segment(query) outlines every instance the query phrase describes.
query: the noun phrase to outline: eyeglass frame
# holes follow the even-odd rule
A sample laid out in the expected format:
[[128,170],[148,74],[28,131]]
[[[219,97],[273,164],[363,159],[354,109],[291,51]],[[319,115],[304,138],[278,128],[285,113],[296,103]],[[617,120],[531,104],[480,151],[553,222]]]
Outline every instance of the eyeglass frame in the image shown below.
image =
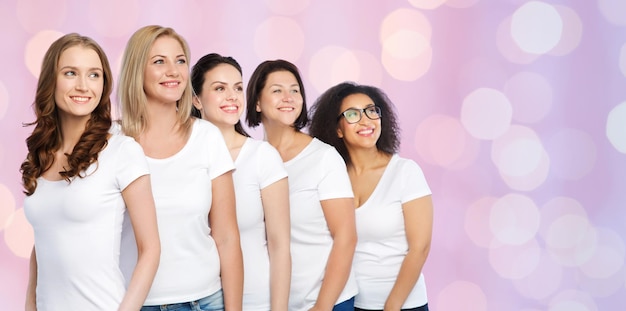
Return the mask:
[[[371,120],[377,120],[381,119],[382,115],[382,112],[380,107],[375,105],[371,105],[364,108],[349,108],[340,113],[340,114],[337,118],[337,123],[343,116],[348,124],[354,124],[360,122],[362,119],[363,115],[365,115]],[[349,122],[345,114],[345,113],[349,111],[358,111],[359,113],[359,118],[357,121],[353,122]],[[373,118],[369,116],[369,115],[366,111],[372,107],[374,108],[378,116],[377,118]]]

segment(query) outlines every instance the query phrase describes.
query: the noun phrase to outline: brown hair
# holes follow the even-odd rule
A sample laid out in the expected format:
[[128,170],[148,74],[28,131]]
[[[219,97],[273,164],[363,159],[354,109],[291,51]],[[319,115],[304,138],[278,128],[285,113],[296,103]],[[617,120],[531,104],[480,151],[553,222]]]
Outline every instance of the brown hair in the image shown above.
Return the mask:
[[97,162],[99,152],[106,146],[111,122],[111,107],[110,96],[112,89],[112,74],[108,60],[103,50],[93,39],[74,33],[65,35],[53,42],[44,57],[39,77],[35,99],[33,106],[36,118],[34,122],[25,124],[25,126],[36,125],[33,131],[26,141],[28,154],[21,166],[22,180],[26,195],[32,195],[36,190],[38,178],[51,167],[54,161],[54,153],[61,147],[62,139],[55,97],[58,69],[58,62],[63,52],[72,46],[80,46],[94,50],[99,56],[103,69],[103,90],[100,102],[92,113],[79,140],[70,154],[65,154],[68,158],[68,166],[65,171],[59,172],[62,177],[70,183],[74,176],[84,177],[81,173],[93,163]]

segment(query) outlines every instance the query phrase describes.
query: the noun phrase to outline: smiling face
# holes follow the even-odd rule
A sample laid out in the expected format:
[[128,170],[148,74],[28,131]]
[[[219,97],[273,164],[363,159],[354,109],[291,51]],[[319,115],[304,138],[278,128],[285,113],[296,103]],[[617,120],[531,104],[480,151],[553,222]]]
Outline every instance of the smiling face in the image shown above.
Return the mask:
[[240,117],[243,112],[244,92],[242,77],[238,70],[230,64],[223,63],[218,65],[204,74],[204,81],[199,97],[194,99],[194,106],[200,110],[203,118],[213,123],[219,127],[224,126],[233,126],[238,122]]
[[266,125],[273,123],[277,123],[288,126],[292,126],[300,115],[302,111],[303,103],[303,99],[297,79],[290,71],[276,71],[268,74],[265,85],[261,92],[256,107],[257,112],[261,112],[262,123]]
[[[372,120],[371,118],[367,117],[363,111],[361,111],[361,118],[357,123],[349,124],[345,118],[341,117],[338,122],[337,135],[342,138],[348,150],[355,149],[363,149],[376,148],[376,144],[381,134],[381,119]],[[345,97],[341,104],[340,109],[341,112],[345,111],[351,108],[361,110],[375,105],[371,98],[364,94],[357,93]]]
[[104,85],[104,76],[102,63],[98,55],[95,50],[82,46],[77,45],[69,48],[62,52],[58,62],[58,71],[56,80],[55,97],[55,102],[58,109],[61,120],[66,120],[70,118],[78,118],[85,122],[90,119],[91,114],[100,102],[102,96]]
[[176,103],[181,97],[186,86],[189,74],[188,62],[183,49],[179,41],[169,36],[164,36],[155,40],[153,45],[150,50],[147,63],[144,70],[144,88],[148,102],[163,103]]

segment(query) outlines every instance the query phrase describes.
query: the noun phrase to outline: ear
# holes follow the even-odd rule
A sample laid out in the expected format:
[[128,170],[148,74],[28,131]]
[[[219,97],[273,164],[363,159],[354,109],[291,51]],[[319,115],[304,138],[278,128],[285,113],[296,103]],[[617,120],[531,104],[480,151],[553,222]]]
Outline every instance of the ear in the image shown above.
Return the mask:
[[257,100],[256,107],[256,112],[261,112],[260,102],[258,101]]
[[338,138],[342,139],[344,136],[342,131],[338,126],[337,129],[337,134]]
[[192,98],[192,102],[195,108],[199,109],[197,110],[202,110],[202,105],[199,100],[197,96],[193,96]]

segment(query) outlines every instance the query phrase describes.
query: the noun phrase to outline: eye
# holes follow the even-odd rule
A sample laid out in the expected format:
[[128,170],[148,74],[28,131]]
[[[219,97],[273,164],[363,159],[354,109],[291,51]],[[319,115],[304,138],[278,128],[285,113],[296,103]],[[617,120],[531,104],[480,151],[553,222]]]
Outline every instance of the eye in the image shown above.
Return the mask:
[[71,70],[69,71],[67,71],[63,73],[63,75],[68,76],[76,76],[76,72]]
[[186,59],[182,58],[181,58],[177,60],[177,63],[180,64],[185,64],[187,63]]
[[371,106],[367,108],[366,107],[366,112],[371,115],[378,115],[378,110],[376,106]]
[[155,64],[163,64],[164,62],[164,60],[162,59],[158,59],[153,62]]
[[217,86],[215,89],[215,90],[220,92],[223,91],[224,91],[224,87],[222,86]]
[[242,86],[238,86],[234,88],[236,89],[235,90],[238,92],[243,92],[243,87]]
[[298,89],[294,89],[290,91],[295,94],[296,94],[300,92],[300,90]]
[[272,90],[272,93],[279,93],[282,91],[279,89],[276,89]]
[[356,110],[347,110],[344,114],[347,119],[353,119],[358,118],[359,112]]
[[92,78],[96,79],[100,77],[100,74],[97,72],[93,72],[89,74],[89,77]]

